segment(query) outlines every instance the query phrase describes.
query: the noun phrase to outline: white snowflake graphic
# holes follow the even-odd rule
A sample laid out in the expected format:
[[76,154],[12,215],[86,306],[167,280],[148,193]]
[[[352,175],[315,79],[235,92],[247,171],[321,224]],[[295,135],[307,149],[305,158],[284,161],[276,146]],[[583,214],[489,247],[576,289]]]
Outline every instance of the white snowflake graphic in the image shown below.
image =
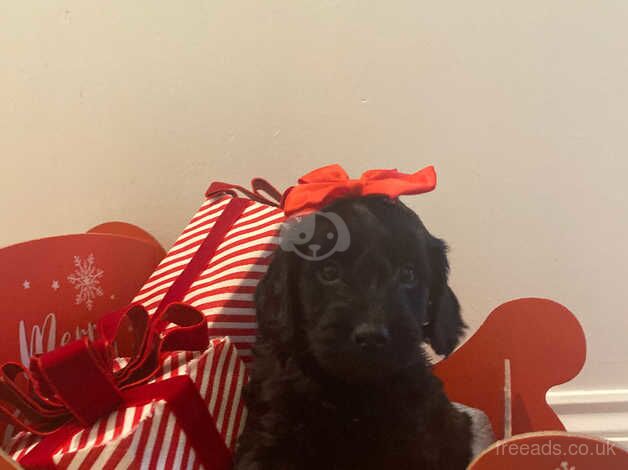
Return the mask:
[[105,272],[95,267],[94,264],[95,259],[93,254],[90,254],[85,261],[78,256],[74,256],[74,263],[76,270],[72,274],[67,277],[68,281],[78,290],[75,301],[77,305],[84,304],[88,310],[92,309],[94,299],[98,296],[103,296],[103,291],[100,285],[100,280]]

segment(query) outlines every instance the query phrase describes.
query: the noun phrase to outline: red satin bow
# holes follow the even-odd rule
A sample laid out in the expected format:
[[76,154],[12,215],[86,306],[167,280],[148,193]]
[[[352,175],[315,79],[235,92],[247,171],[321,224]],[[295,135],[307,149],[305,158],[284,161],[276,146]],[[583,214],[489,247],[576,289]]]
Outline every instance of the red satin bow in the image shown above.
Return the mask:
[[285,214],[289,216],[308,213],[318,210],[336,199],[349,196],[384,195],[394,199],[401,195],[421,194],[433,190],[436,185],[436,174],[433,167],[429,166],[413,174],[401,173],[395,169],[385,170],[371,170],[364,172],[359,179],[350,179],[344,169],[337,164],[333,164],[315,170],[305,175],[298,180],[298,185],[289,188],[283,195],[282,204]]
[[[202,313],[192,307],[179,303],[172,303],[160,313],[151,317],[142,305],[133,305],[103,317],[98,325],[98,340],[90,341],[86,337],[44,354],[32,358],[29,370],[17,363],[4,364],[0,370],[0,415],[20,428],[38,435],[49,435],[73,420],[84,426],[90,425],[99,418],[118,408],[123,401],[125,391],[149,381],[158,370],[162,352],[180,350],[203,351],[209,346],[207,330]],[[116,344],[129,344],[129,350],[116,353]],[[129,359],[125,366],[118,368],[116,360],[121,356]],[[165,332],[169,324],[177,325]]]

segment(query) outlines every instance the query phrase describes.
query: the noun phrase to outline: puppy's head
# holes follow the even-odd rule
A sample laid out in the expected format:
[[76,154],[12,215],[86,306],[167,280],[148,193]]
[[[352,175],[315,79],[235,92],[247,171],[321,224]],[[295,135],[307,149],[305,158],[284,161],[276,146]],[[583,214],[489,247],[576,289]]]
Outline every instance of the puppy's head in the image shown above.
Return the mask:
[[337,379],[352,383],[371,382],[385,379],[401,369],[422,360],[421,343],[428,342],[437,353],[447,355],[456,347],[465,327],[460,315],[458,301],[447,283],[448,269],[445,243],[428,232],[416,214],[400,202],[377,196],[339,199],[323,210],[336,217],[309,215],[283,228],[282,235],[294,241],[307,232],[308,244],[315,248],[328,245],[331,238],[344,233],[349,239],[335,241],[344,247],[321,259],[299,250],[278,249],[265,277],[259,284],[256,295],[257,314],[260,336],[275,347],[279,354],[310,359],[323,372]]

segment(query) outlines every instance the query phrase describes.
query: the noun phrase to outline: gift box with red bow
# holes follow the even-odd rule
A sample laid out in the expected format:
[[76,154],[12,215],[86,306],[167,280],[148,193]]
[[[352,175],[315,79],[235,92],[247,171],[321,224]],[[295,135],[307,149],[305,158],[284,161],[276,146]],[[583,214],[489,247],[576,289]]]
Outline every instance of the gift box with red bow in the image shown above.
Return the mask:
[[[241,391],[246,378],[246,372],[234,346],[226,338],[209,341],[201,313],[185,304],[172,303],[158,316],[150,317],[142,306],[134,306],[106,317],[99,324],[99,340],[91,342],[86,338],[35,358],[28,370],[15,365],[4,365],[0,391],[3,400],[2,412],[24,430],[12,440],[7,450],[24,468],[149,468],[200,468],[226,470],[230,468],[232,452],[246,412],[241,401]],[[127,333],[135,337],[127,357],[117,357],[114,341]],[[170,325],[167,333],[164,325]]]
[[250,359],[250,351],[256,335],[255,311],[253,297],[257,283],[265,273],[270,257],[278,245],[278,232],[284,216],[277,202],[262,196],[258,189],[260,183],[254,182],[254,193],[242,189],[244,197],[236,196],[237,187],[214,183],[207,192],[207,199],[194,216],[162,261],[136,296],[133,302],[140,303],[152,314],[161,305],[166,304],[174,298],[179,299],[203,312],[211,337],[229,336],[245,361]]

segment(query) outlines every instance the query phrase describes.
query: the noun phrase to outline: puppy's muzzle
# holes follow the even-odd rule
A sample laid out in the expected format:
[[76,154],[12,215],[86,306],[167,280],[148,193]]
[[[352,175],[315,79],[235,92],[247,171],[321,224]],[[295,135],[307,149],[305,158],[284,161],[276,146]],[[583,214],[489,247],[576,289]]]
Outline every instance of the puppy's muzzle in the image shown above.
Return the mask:
[[352,341],[364,351],[375,352],[384,348],[390,342],[390,335],[388,330],[384,325],[362,324],[355,328],[351,336]]

